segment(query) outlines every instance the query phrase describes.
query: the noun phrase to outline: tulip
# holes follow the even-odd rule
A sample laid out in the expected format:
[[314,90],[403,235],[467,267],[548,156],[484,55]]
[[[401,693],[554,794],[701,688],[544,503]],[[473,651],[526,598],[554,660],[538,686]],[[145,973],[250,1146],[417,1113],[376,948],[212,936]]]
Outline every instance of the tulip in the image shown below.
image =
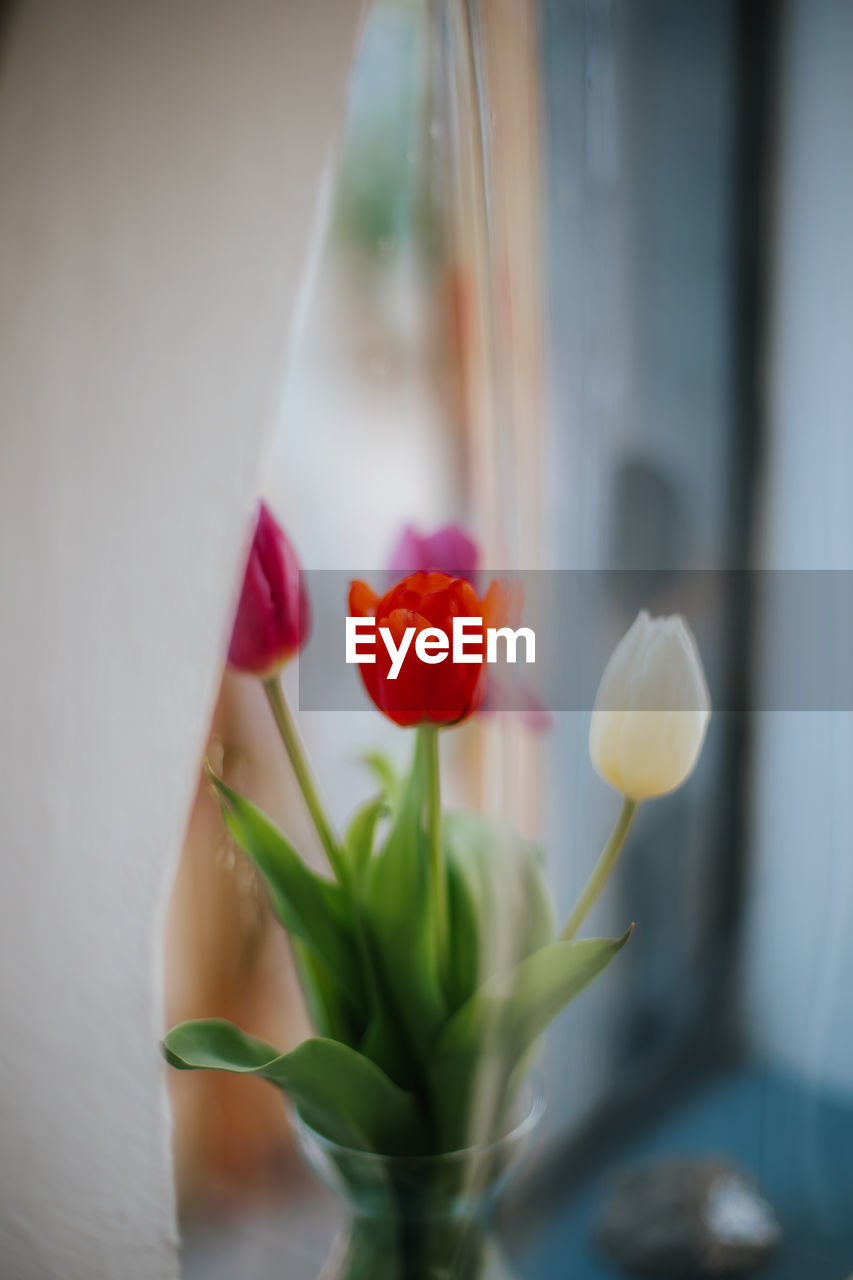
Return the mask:
[[430,572],[437,571],[466,579],[474,585],[474,576],[479,565],[480,553],[479,547],[459,525],[444,526],[431,535],[421,535],[410,525],[406,525],[403,530],[391,557],[390,569],[397,576],[418,571]]
[[668,793],[682,784],[693,770],[701,750],[711,710],[710,698],[698,648],[687,623],[680,616],[653,619],[643,610],[617,646],[604,671],[595,700],[590,729],[590,755],[598,773],[624,795],[623,804],[615,826],[560,936],[565,942],[573,939],[603,888],[619,856],[640,801]]
[[[477,589],[477,572],[481,558],[480,548],[461,526],[453,524],[440,528],[430,535],[421,535],[410,525],[405,526],[396,545],[390,561],[390,571],[398,577],[405,572],[423,571],[438,571],[468,580]],[[522,678],[518,686],[523,701],[518,713],[526,727],[535,733],[545,732],[551,727],[552,719],[533,691]],[[487,683],[480,710],[484,713],[505,709],[507,698],[501,679],[493,672]]]
[[[375,663],[362,663],[359,668],[365,688],[378,709],[401,726],[423,724],[446,725],[461,722],[478,709],[484,696],[487,676],[484,644],[476,661],[454,663],[450,656],[440,663],[428,664],[419,660],[412,642],[401,670],[394,680],[389,678],[393,660],[385,646],[377,646]],[[510,610],[511,595],[500,582],[494,581],[481,601],[468,580],[437,572],[419,572],[401,580],[380,598],[361,580],[350,583],[349,612],[352,617],[375,617],[377,629],[387,627],[397,647],[409,627],[417,633],[434,627],[450,635],[454,616],[482,619],[483,628],[502,625]]]
[[298,652],[307,639],[310,627],[310,611],[298,559],[291,543],[265,503],[261,500],[228,653],[228,664],[232,669],[259,677],[314,825],[334,871],[342,881],[344,874],[340,844],[320,798],[296,723],[278,678],[281,667]]
[[261,501],[228,653],[228,666],[238,671],[269,678],[297,653],[307,638],[310,626],[309,608],[296,554],[290,542],[265,503]]
[[694,769],[704,740],[711,709],[709,693],[696,641],[684,620],[678,616],[653,619],[643,610],[616,648],[607,665],[598,690],[591,721],[589,745],[592,761],[599,774],[626,797],[638,801],[668,793],[682,784]]

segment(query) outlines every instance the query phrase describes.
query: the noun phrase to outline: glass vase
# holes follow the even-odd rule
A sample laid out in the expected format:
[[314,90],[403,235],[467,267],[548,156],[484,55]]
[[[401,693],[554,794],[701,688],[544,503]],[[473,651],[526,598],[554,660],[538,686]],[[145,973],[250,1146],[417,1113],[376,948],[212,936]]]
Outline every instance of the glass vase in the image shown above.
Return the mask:
[[319,1135],[295,1113],[294,1126],[301,1152],[315,1175],[337,1196],[347,1217],[318,1280],[512,1280],[512,1272],[489,1228],[491,1214],[541,1118],[545,1101],[538,1081],[527,1085],[521,1117],[513,1128],[494,1142],[433,1156],[386,1156],[341,1146]]

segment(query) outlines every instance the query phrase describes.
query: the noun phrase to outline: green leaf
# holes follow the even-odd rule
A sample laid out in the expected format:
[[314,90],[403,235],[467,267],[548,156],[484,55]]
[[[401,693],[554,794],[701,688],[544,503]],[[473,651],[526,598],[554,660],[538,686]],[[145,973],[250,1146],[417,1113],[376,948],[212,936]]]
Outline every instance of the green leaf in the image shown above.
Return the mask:
[[507,1082],[513,1079],[518,1064],[556,1015],[602,972],[627,941],[633,929],[633,925],[618,939],[591,939],[569,942],[557,941],[533,953],[509,973],[497,974],[485,983],[445,1024],[430,1054],[428,1069],[436,1119],[443,1144],[453,1146],[473,1140],[466,1128],[474,1095],[483,1101],[479,1119],[486,1133],[506,1101]]
[[259,809],[213,774],[208,773],[220,796],[224,821],[235,841],[252,860],[262,875],[278,918],[293,935],[317,953],[334,978],[347,993],[356,1010],[361,1010],[364,995],[360,979],[358,956],[351,929],[348,902],[340,886],[320,876],[309,868],[283,834]]
[[362,900],[364,879],[372,859],[378,823],[387,814],[387,801],[383,794],[366,803],[354,816],[345,837],[344,851],[352,872],[354,895],[353,911],[361,913],[356,925],[361,929],[361,945],[365,972],[369,979],[369,1020],[356,1047],[385,1071],[393,1080],[404,1088],[416,1083],[418,1074],[407,1037],[400,1035],[400,1020],[395,1012],[376,945],[374,933]]
[[352,1000],[341,987],[319,954],[292,934],[290,939],[301,988],[312,1025],[319,1036],[335,1039],[356,1048],[363,1034],[363,1019],[355,1012]]
[[402,782],[395,765],[389,756],[379,751],[372,751],[364,754],[361,758],[373,776],[390,809],[395,809],[402,789]]
[[421,735],[417,735],[414,763],[402,793],[394,821],[385,844],[371,859],[364,879],[364,917],[369,927],[373,952],[395,1025],[394,1034],[405,1036],[408,1059],[419,1064],[449,1012],[440,984],[432,896],[423,819],[426,797],[425,761]]
[[356,879],[356,884],[360,882],[373,853],[377,825],[387,811],[387,802],[383,794],[366,803],[356,812],[347,830],[344,843],[345,855]]
[[333,1040],[313,1037],[285,1054],[224,1020],[212,1019],[184,1022],[171,1029],[163,1040],[164,1056],[177,1069],[212,1069],[261,1077],[288,1093],[306,1123],[330,1141],[384,1154],[415,1153],[423,1149],[422,1123],[414,1097],[397,1087],[375,1064],[354,1050]]
[[540,1035],[561,1010],[598,976],[627,942],[633,929],[633,925],[619,939],[602,938],[554,942],[529,956],[510,973],[490,980],[452,1017],[438,1038],[438,1053],[468,1052],[478,1046],[504,1048],[515,1059]]
[[490,822],[477,812],[461,811],[444,814],[442,826],[444,851],[448,872],[451,954],[448,970],[448,993],[452,1010],[464,1003],[485,980],[497,973],[511,969],[522,959],[553,940],[555,931],[553,903],[542,870],[541,852],[536,845],[522,838],[507,825]]

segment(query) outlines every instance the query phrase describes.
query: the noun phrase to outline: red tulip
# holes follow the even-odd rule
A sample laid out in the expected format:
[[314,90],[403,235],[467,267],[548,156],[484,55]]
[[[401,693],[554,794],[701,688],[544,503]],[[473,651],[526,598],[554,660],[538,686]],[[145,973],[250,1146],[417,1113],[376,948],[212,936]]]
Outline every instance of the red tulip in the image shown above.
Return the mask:
[[[481,557],[479,545],[458,525],[441,526],[434,534],[420,535],[412,525],[406,525],[401,532],[390,561],[391,572],[397,574],[418,570],[442,572],[467,579],[477,589],[477,572]],[[552,717],[522,676],[512,702],[527,728],[537,734],[551,728]],[[486,687],[481,709],[484,713],[505,709],[509,696],[500,675],[493,674]]]
[[266,678],[271,676],[301,648],[307,638],[310,627],[310,614],[297,556],[290,542],[265,503],[261,502],[228,653],[228,665],[234,669]]
[[[433,627],[451,636],[454,617],[481,618],[484,634],[487,627],[503,625],[510,611],[510,596],[502,583],[494,580],[481,601],[468,580],[437,572],[419,572],[401,580],[380,598],[361,580],[350,583],[349,612],[352,617],[375,617],[377,633],[386,626],[398,648],[407,628],[414,627],[416,631],[396,679],[389,678],[392,662],[386,645],[375,644],[375,663],[361,663],[359,668],[365,688],[378,709],[402,727],[425,722],[441,725],[457,723],[476,711],[483,699],[487,677],[484,640],[479,661],[455,663],[450,652],[441,663],[429,664],[422,662],[415,651],[417,633]],[[471,657],[477,646],[469,639]]]

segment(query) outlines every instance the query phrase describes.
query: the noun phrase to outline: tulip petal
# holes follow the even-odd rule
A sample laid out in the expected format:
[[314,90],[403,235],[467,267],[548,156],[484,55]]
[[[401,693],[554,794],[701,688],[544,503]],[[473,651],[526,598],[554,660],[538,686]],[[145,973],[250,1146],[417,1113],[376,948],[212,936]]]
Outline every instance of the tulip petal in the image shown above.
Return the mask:
[[446,526],[427,536],[422,536],[412,526],[406,525],[403,530],[391,557],[390,568],[395,575],[411,574],[417,571],[438,571],[455,577],[466,578],[472,582],[478,566],[480,555],[478,546],[459,525]]
[[353,580],[350,584],[348,602],[350,616],[357,617],[371,617],[375,615],[378,598],[371,588],[361,580]]
[[482,602],[481,610],[484,620],[484,624],[488,627],[519,626],[523,601],[523,583],[519,580],[493,579],[490,583]]

